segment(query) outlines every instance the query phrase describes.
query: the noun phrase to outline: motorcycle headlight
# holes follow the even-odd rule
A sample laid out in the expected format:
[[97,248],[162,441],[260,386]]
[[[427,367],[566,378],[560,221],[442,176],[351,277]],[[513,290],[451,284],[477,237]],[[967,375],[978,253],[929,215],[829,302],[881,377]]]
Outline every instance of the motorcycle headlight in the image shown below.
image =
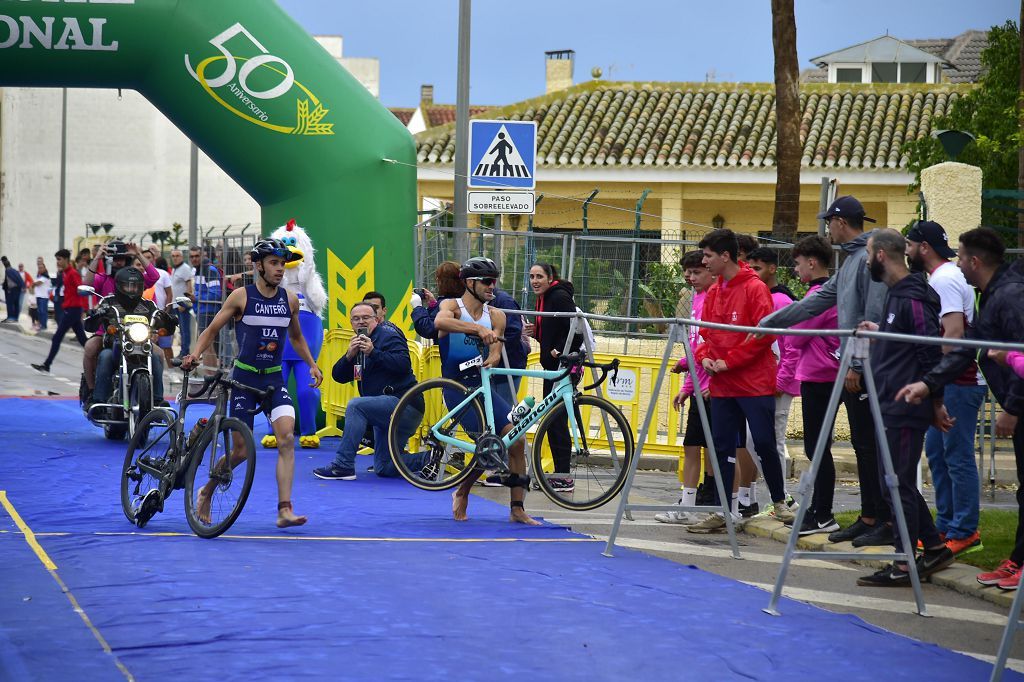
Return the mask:
[[136,343],[142,343],[150,338],[150,329],[148,325],[141,323],[133,323],[128,326],[127,332],[130,339]]

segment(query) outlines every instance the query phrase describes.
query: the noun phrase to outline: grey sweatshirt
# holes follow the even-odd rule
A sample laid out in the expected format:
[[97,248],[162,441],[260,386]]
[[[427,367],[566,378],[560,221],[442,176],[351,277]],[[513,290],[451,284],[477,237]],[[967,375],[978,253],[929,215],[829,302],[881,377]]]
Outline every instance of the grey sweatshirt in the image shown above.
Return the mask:
[[[833,306],[837,306],[838,328],[845,330],[854,329],[862,320],[881,322],[883,306],[887,291],[885,284],[872,282],[866,265],[867,257],[866,245],[871,233],[865,232],[840,247],[847,255],[839,270],[814,293],[765,317],[760,322],[758,326],[772,328],[787,328],[824,312]],[[853,369],[861,372],[861,363],[857,360],[853,360]]]

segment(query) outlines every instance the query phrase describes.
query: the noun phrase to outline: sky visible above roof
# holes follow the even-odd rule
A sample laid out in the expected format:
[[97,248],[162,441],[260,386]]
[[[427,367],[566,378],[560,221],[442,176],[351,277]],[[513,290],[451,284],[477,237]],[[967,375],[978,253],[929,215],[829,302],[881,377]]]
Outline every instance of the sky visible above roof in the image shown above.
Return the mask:
[[[515,4],[478,0],[472,6],[471,101],[509,104],[545,93],[544,50],[575,49],[575,83],[589,80],[592,67],[600,67],[606,80],[649,81],[772,81],[773,73],[770,2],[751,0],[718,0],[714,3],[672,0],[638,0],[629,4],[616,0],[519,0]],[[456,95],[458,0],[424,3],[411,0],[381,0],[372,3],[349,0],[277,0],[309,33],[343,35],[345,56],[380,58],[382,102],[388,106],[417,106],[422,83],[435,85],[434,102],[454,103]],[[904,40],[952,38],[970,29],[984,30],[1019,16],[1019,5],[1012,0],[906,0],[900,3],[889,0],[795,0],[799,69],[814,68],[809,59],[888,34]]]

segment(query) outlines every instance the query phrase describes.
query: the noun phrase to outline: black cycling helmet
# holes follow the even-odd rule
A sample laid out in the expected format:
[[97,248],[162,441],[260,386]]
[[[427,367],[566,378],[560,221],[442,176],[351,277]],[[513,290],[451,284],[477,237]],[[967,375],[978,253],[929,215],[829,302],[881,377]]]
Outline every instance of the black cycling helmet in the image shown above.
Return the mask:
[[115,277],[115,292],[125,299],[136,302],[141,299],[145,288],[144,278],[143,273],[134,267],[124,267],[119,269]]
[[473,257],[464,262],[460,269],[460,278],[465,279],[485,277],[498,278],[500,271],[498,267],[493,260],[485,257]]
[[301,259],[300,255],[293,252],[286,246],[282,240],[274,238],[262,239],[255,244],[250,252],[250,256],[253,263],[258,262],[269,256],[273,255],[285,258],[287,263],[289,262]]

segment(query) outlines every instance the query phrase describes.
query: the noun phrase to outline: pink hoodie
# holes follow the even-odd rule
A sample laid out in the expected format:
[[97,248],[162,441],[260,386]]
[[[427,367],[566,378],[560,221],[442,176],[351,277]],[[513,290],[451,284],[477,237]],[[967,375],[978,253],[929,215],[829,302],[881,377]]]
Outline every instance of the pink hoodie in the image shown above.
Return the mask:
[[1007,354],[1007,362],[1011,369],[1020,377],[1024,378],[1024,353],[1012,351]]
[[[797,366],[799,362],[799,351],[793,348],[791,341],[794,337],[781,335],[776,338],[780,350],[776,384],[776,391],[794,396],[800,395],[800,383],[796,377]],[[794,302],[789,296],[781,292],[775,292],[771,294],[775,312]]]
[[[703,292],[695,293],[693,297],[691,315],[691,319],[702,320],[703,307],[708,291]],[[677,363],[677,367],[686,372],[683,387],[683,393],[688,396],[694,395],[692,378],[688,371],[688,364],[685,354]],[[702,367],[698,364],[696,371],[702,392],[708,390],[710,383],[710,378]],[[694,350],[701,341],[699,334],[700,328],[691,326],[688,331],[689,340]]]
[[[796,372],[798,382],[808,381],[813,382],[834,382],[839,368],[838,350],[840,345],[838,337],[788,336],[787,339],[799,356],[799,360]],[[793,329],[837,329],[837,307],[831,307],[823,313],[792,326]],[[825,279],[813,281],[805,297],[820,288]]]

